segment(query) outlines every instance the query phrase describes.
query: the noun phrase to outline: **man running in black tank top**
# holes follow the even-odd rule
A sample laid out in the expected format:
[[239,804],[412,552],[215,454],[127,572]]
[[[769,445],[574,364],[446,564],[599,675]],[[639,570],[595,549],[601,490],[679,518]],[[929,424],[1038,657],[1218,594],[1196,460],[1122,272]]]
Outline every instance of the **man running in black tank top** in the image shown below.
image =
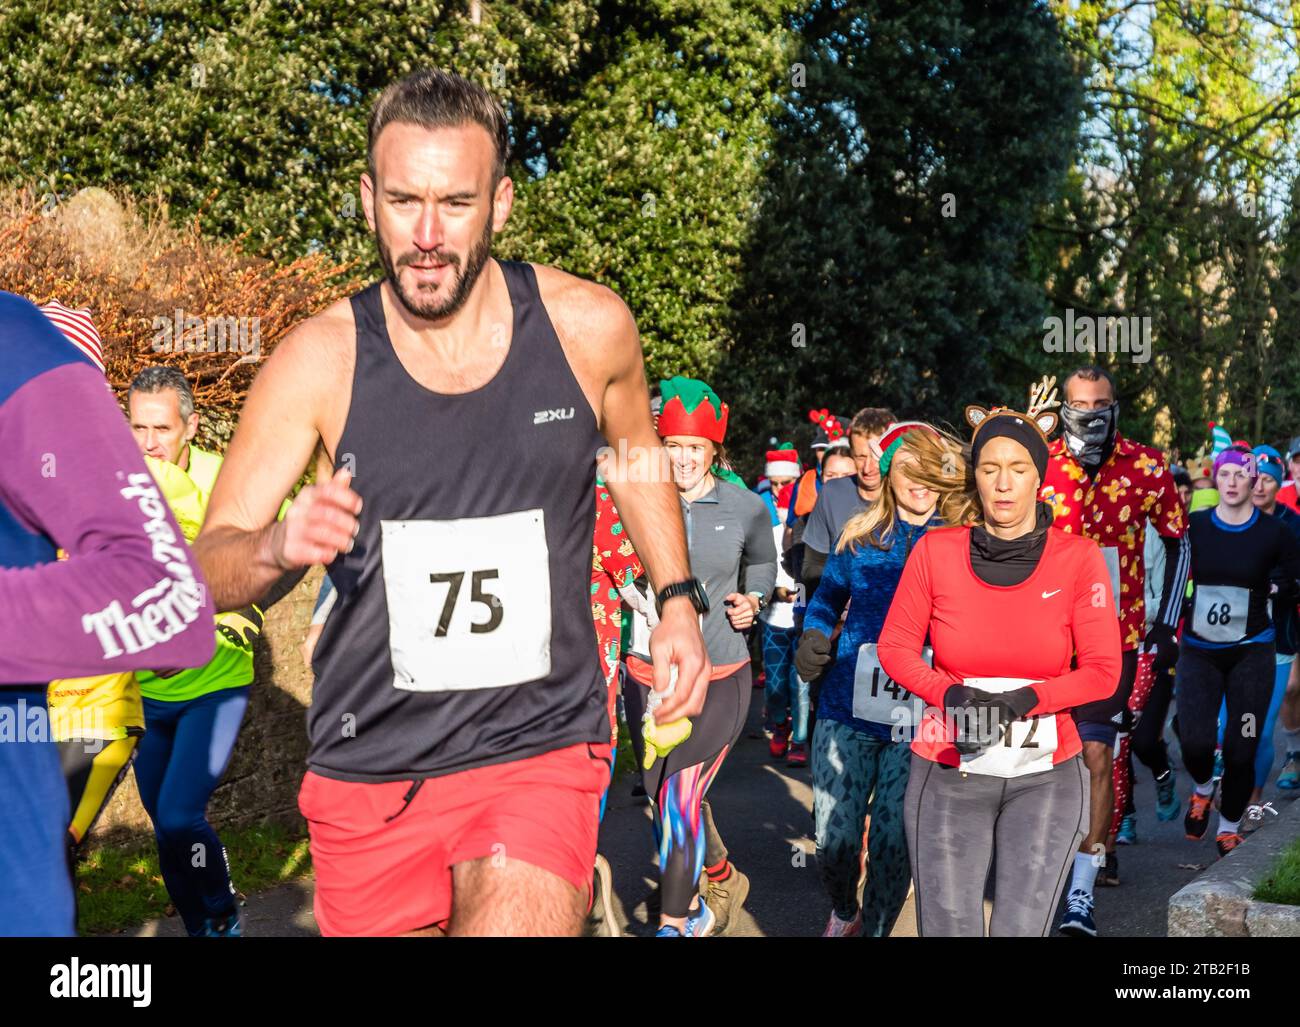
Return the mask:
[[[673,665],[679,677],[656,717],[662,724],[701,712],[711,671],[695,610],[703,592],[690,576],[680,504],[653,426],[636,326],[625,304],[609,290],[551,268],[489,259],[491,238],[505,226],[513,203],[505,115],[485,90],[452,74],[421,70],[387,88],[370,115],[368,172],[361,179],[363,205],[387,274],[384,281],[333,305],[294,330],[274,351],[250,392],[195,548],[220,608],[231,609],[258,595],[287,568],[325,563],[339,595],[315,650],[308,769],[299,800],[311,832],[318,922],[324,934],[577,935],[588,905],[601,793],[607,784],[610,743],[604,683],[590,622],[589,587],[596,451],[604,444],[659,462],[607,482],[626,528],[653,581],[663,582],[661,623],[651,640],[656,690],[667,690]],[[319,446],[328,462],[279,524],[276,508]]]

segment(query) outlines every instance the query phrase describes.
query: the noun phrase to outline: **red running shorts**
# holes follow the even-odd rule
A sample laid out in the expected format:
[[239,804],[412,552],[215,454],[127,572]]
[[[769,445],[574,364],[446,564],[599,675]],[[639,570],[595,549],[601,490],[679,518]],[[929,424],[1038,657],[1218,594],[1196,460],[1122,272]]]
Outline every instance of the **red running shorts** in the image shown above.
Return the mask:
[[308,823],[316,883],[314,910],[318,926],[324,936],[392,936],[435,924],[445,926],[452,912],[452,867],[460,862],[499,855],[546,869],[589,896],[596,852],[600,796],[610,782],[610,744],[579,743],[532,757],[425,779],[408,803],[415,781],[361,783],[336,780],[308,771],[299,794],[299,808]]

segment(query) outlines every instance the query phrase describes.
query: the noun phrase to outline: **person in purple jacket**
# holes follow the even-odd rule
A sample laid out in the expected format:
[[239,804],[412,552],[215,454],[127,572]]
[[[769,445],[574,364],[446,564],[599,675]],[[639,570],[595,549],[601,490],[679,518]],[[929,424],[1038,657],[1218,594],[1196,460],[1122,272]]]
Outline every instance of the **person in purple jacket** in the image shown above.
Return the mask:
[[[0,291],[0,533],[0,816],[0,936],[69,936],[75,933],[73,891],[64,850],[69,813],[67,792],[48,722],[45,691],[50,680],[159,667],[194,667],[210,661],[214,647],[214,609],[199,568],[146,467],[102,373],[28,300]],[[69,559],[55,561],[59,548]]]

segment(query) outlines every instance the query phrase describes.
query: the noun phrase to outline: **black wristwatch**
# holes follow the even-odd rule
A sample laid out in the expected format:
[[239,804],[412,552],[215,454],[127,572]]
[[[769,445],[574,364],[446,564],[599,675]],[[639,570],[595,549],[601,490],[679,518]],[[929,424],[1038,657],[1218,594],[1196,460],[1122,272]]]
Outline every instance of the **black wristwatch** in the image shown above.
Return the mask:
[[679,596],[688,596],[698,614],[705,614],[709,608],[708,599],[702,584],[693,577],[667,586],[656,594],[656,611],[661,615],[663,604],[669,599]]

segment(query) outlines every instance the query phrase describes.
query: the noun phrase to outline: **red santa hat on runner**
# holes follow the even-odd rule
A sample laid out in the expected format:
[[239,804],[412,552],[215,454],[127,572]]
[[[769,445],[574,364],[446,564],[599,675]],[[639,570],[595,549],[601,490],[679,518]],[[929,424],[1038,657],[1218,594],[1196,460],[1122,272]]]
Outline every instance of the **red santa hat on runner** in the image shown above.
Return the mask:
[[106,373],[102,340],[94,324],[90,311],[84,308],[70,309],[54,299],[38,308],[73,344],[95,364],[101,373]]
[[769,478],[798,478],[803,471],[796,451],[793,446],[787,443],[780,448],[767,451],[764,475]]

